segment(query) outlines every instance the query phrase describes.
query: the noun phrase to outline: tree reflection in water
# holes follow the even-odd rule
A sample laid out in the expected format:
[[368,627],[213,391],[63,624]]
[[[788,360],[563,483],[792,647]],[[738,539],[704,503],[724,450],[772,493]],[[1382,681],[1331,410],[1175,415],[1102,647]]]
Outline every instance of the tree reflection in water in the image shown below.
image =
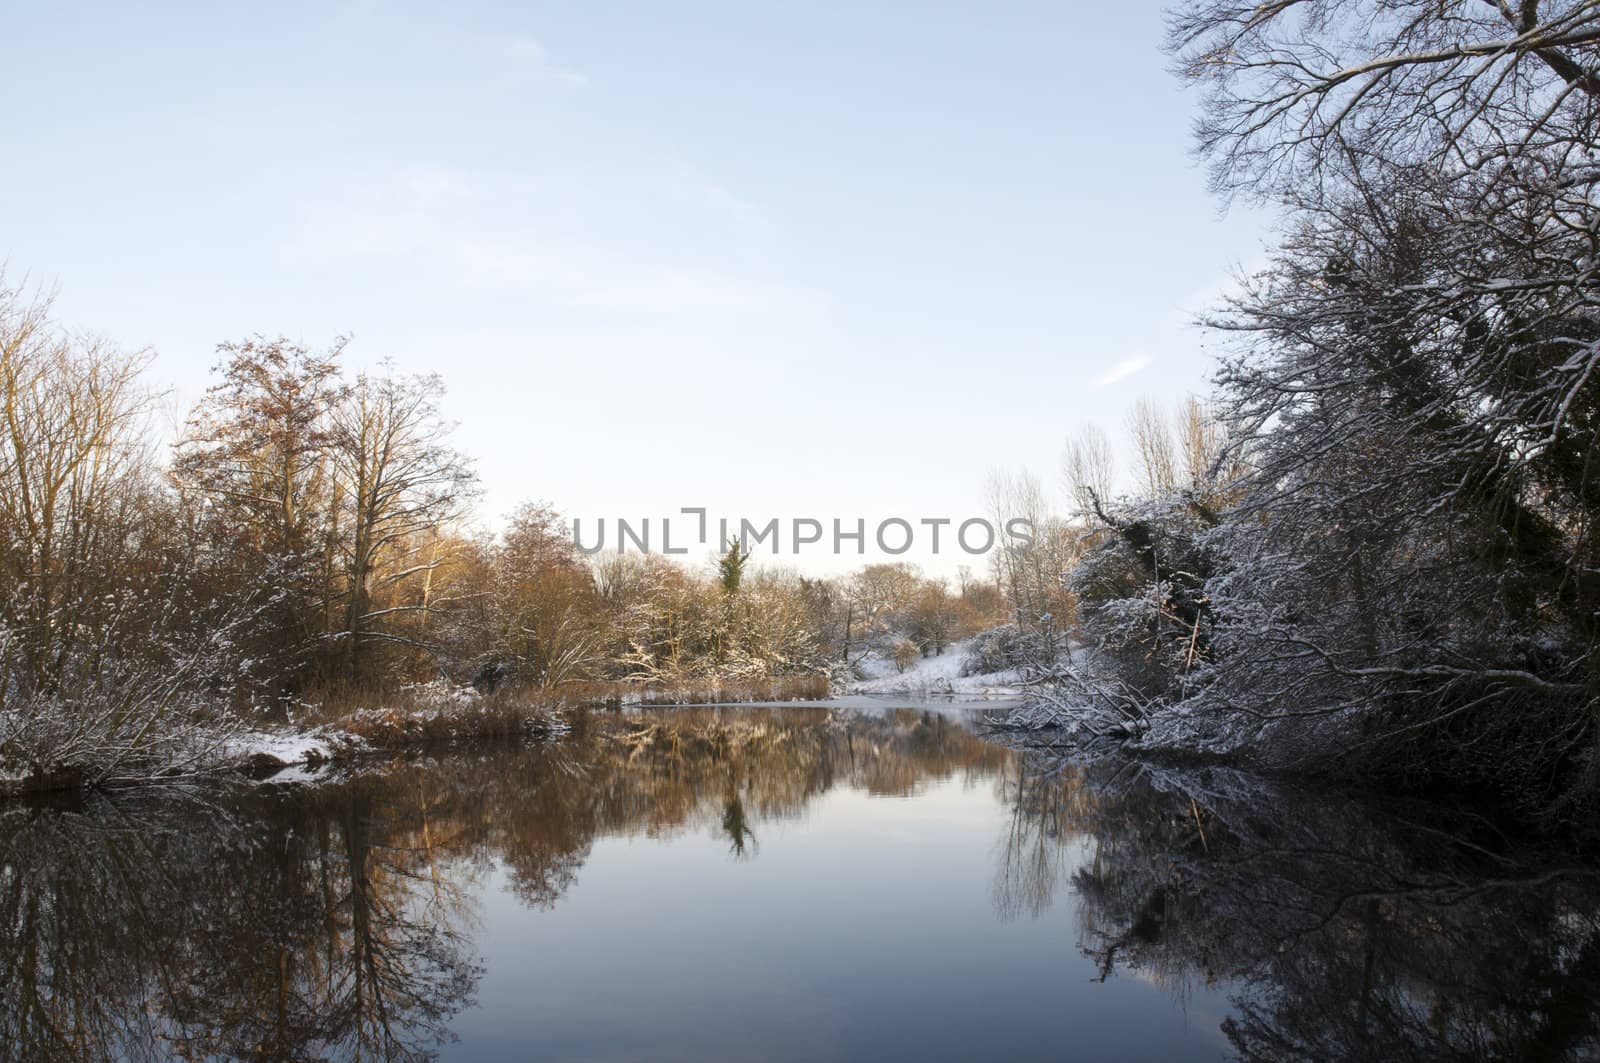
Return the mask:
[[[1383,806],[1262,781],[1236,772],[1167,770],[1120,760],[1075,764],[1043,754],[1020,756],[1010,795],[1015,815],[997,884],[996,907],[1003,917],[1039,910],[1069,865],[1084,949],[1106,978],[1119,968],[1137,972],[1181,993],[1194,986],[1231,985],[1234,1013],[1222,1027],[1240,1058],[1255,1060],[1582,1059],[1600,1054],[1593,1002],[1600,999],[1600,885],[1594,869],[1518,846],[1472,815],[1420,805]],[[1063,847],[1081,838],[1085,848],[1075,861],[1063,858]]]
[[1236,1007],[1223,1028],[1242,1057],[1262,1059],[1576,1057],[1599,1048],[1589,1006],[1600,988],[1600,925],[1594,876],[1521,851],[1479,822],[1412,808],[1387,808],[1263,783],[1234,773],[1165,771],[1125,761],[1084,764],[992,746],[944,716],[905,711],[877,717],[822,709],[728,709],[595,717],[571,739],[534,748],[487,748],[401,762],[372,763],[325,785],[154,788],[47,803],[0,805],[0,1059],[423,1058],[437,1051],[478,988],[477,899],[492,868],[524,904],[549,909],[574,885],[596,838],[701,834],[725,840],[732,859],[759,859],[760,824],[801,816],[812,801],[840,785],[879,795],[909,795],[943,778],[990,787],[1008,811],[993,888],[1002,919],[1031,918],[1068,899],[1076,905],[1082,949],[1105,979],[1130,970],[1181,993],[1197,985],[1229,987]]
[[0,805],[0,1059],[326,1058],[425,1059],[450,1038],[450,1018],[470,1003],[481,973],[473,950],[474,900],[491,861],[502,866],[516,895],[531,906],[550,907],[571,886],[597,835],[665,835],[712,828],[729,838],[736,856],[754,855],[754,817],[798,817],[808,802],[842,781],[879,793],[909,793],[927,780],[962,772],[985,778],[1009,755],[940,718],[913,713],[849,720],[810,708],[791,712],[727,710],[597,719],[584,735],[544,747],[463,752],[431,759],[369,765],[343,779],[315,787],[225,785],[142,789],[42,803]]
[[478,973],[471,959],[466,877],[437,872],[441,854],[420,789],[392,779],[362,779],[322,791],[257,792],[135,791],[91,799],[79,810],[7,807],[3,823],[5,854],[0,947],[0,1043],[7,1058],[38,1059],[376,1056],[391,1059],[419,1058],[448,1036],[447,1021],[471,994]]

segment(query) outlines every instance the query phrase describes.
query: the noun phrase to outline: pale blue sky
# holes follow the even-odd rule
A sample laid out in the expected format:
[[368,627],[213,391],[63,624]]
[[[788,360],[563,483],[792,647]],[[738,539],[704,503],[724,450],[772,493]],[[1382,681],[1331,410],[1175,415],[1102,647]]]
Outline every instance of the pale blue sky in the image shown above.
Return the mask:
[[585,517],[652,516],[702,504],[715,516],[962,517],[981,511],[985,475],[994,467],[1028,465],[1054,489],[1063,438],[1086,419],[1116,430],[1136,397],[1174,398],[1203,387],[1209,360],[1187,316],[1260,252],[1263,225],[1241,209],[1222,217],[1188,151],[1195,101],[1167,72],[1159,4],[840,4],[60,4],[5,6],[0,91],[9,103],[0,189],[0,252],[12,275],[59,287],[58,315],[68,323],[159,352],[153,372],[183,406],[202,390],[217,342],[261,331],[320,343],[347,332],[354,367],[382,359],[443,373],[460,446],[478,458],[489,518],[530,497]]

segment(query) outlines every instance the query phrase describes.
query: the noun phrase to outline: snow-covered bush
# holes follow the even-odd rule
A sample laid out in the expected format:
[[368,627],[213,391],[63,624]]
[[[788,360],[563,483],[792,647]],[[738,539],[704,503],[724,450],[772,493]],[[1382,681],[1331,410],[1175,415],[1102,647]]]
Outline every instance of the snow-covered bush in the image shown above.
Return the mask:
[[1055,659],[1058,649],[1046,634],[1014,624],[1005,624],[973,636],[962,659],[960,670],[960,676],[986,675],[1007,671],[1040,668]]
[[194,615],[175,600],[153,601],[151,596],[130,592],[107,604],[98,628],[84,631],[45,673],[38,670],[39,651],[27,632],[0,626],[0,783],[9,788],[90,784],[190,769],[215,762],[220,748],[242,722],[232,710],[231,680],[241,667],[232,639],[241,623],[219,616],[209,628],[178,623],[178,614]]

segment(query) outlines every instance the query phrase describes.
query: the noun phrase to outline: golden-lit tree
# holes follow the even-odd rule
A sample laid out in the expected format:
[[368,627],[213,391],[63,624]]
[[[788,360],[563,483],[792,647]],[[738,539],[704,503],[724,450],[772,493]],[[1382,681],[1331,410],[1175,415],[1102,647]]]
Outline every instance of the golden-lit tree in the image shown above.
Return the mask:
[[337,634],[341,674],[348,683],[379,678],[378,646],[418,648],[415,620],[429,609],[428,601],[404,594],[408,586],[423,583],[442,563],[440,532],[465,515],[476,483],[469,461],[445,442],[451,427],[441,418],[436,401],[443,388],[438,376],[371,375],[360,373],[331,413],[331,449],[338,494],[338,551],[342,569],[343,621]]

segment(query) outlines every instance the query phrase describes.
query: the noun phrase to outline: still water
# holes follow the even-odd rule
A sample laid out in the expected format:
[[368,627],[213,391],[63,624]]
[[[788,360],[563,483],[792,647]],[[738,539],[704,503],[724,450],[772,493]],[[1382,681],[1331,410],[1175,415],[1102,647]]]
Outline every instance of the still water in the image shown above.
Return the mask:
[[151,788],[0,808],[0,1058],[725,1059],[1283,1059],[1588,1058],[1600,1047],[1600,898],[1591,868],[1523,845],[1461,810],[1370,803],[1267,784],[1244,775],[1015,752],[979,738],[960,711],[740,708],[596,716],[576,735],[541,746],[485,749],[369,764],[308,780],[298,770],[258,783]]

